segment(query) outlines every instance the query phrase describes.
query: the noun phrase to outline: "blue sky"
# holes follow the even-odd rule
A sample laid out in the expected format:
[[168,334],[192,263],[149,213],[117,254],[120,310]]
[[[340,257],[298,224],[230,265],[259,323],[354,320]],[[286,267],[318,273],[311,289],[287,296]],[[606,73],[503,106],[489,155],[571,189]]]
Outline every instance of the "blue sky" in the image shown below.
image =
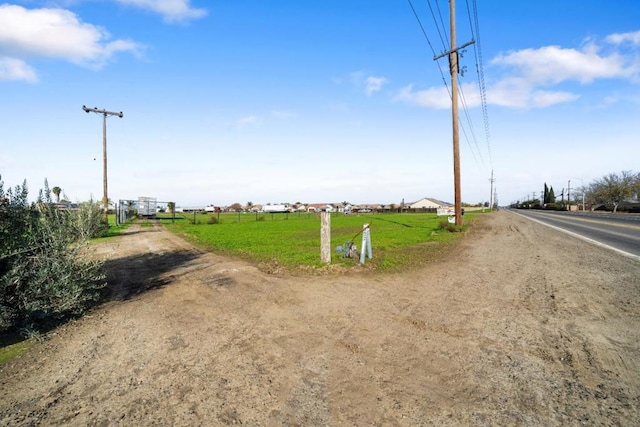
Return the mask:
[[[300,1],[76,0],[46,1],[26,0],[0,4],[0,174],[7,187],[27,181],[34,198],[45,178],[74,201],[102,198],[102,116],[82,112],[82,106],[124,112],[124,117],[107,119],[109,197],[114,200],[148,196],[185,206],[206,204],[305,202],[397,203],[431,197],[453,202],[453,174],[451,102],[442,78],[449,82],[447,59],[437,62],[407,0]],[[488,124],[486,131],[476,68],[477,50],[469,46],[460,62],[468,70],[460,79],[469,121],[461,108],[462,201],[472,203],[489,200],[491,169],[495,174],[498,198],[502,205],[542,190],[545,181],[559,194],[570,179],[572,188],[612,172],[640,169],[638,123],[640,116],[640,3],[636,0],[554,0],[528,1],[476,0]],[[439,54],[448,42],[448,1],[412,0],[433,49]],[[457,45],[467,42],[478,34],[475,24],[472,31],[466,1],[457,0]],[[440,25],[441,40],[429,7]]]

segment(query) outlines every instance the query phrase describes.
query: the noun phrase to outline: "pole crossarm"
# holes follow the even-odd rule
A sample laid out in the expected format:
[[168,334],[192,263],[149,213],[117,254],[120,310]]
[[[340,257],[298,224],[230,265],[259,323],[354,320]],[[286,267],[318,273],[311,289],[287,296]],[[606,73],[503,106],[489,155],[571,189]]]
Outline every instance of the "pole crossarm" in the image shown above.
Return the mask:
[[105,116],[111,115],[112,116],[117,116],[121,118],[123,117],[123,112],[113,112],[102,109],[94,108],[90,108],[83,105],[83,110],[87,113],[92,112],[104,115]]
[[460,50],[466,47],[475,43],[475,40],[472,39],[472,40],[460,46],[449,51],[445,52],[440,55],[434,57],[433,60],[437,60],[453,53],[455,53]]

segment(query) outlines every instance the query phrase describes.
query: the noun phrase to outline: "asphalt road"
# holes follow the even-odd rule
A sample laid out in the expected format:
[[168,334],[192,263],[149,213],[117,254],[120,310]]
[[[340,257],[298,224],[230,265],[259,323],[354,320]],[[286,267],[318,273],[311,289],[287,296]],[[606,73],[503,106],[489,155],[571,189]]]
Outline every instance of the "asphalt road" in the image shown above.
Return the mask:
[[616,251],[622,254],[640,260],[640,216],[636,215],[614,214],[598,214],[547,211],[525,210],[509,210],[512,212],[532,219],[561,231],[590,242]]

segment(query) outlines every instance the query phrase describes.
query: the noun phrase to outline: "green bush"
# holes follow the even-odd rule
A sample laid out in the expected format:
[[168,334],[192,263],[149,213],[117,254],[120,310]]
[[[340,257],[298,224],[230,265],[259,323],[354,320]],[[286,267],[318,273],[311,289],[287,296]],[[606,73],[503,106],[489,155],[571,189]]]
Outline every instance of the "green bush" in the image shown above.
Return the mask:
[[69,212],[70,227],[73,232],[76,239],[83,241],[98,237],[104,236],[108,228],[108,224],[104,223],[104,214],[101,207],[97,203],[92,200],[80,204],[78,210],[76,211]]
[[41,190],[38,202],[28,205],[26,183],[5,192],[0,179],[0,332],[29,326],[46,327],[64,318],[80,314],[100,298],[102,288],[106,285],[101,263],[83,259],[79,242],[91,235],[94,227],[86,223],[94,221],[82,216],[93,209],[89,207],[76,212],[62,211],[54,208],[46,180],[44,194]]

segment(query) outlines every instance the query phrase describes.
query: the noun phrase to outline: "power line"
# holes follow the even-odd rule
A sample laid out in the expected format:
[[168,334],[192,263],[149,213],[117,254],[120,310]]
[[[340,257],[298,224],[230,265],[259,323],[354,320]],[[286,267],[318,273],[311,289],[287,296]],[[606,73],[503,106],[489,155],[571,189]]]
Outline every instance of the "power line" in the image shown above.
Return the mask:
[[471,13],[469,10],[469,2],[466,0],[467,8],[472,34],[477,42],[474,45],[474,52],[476,59],[476,70],[478,77],[478,85],[480,93],[480,99],[483,117],[485,131],[485,135],[490,164],[493,167],[490,139],[490,131],[488,113],[485,81],[484,77],[482,51],[481,46],[481,42],[477,4],[476,0],[473,0],[473,13],[475,25],[475,35],[474,32],[474,26],[471,20]]
[[445,33],[445,37],[443,37],[441,31],[440,32],[440,27],[437,21],[430,1],[428,0],[427,2],[436,28],[439,36],[441,40],[443,47],[443,51],[447,51],[450,49],[445,41],[446,35],[447,37],[446,31],[446,27],[444,24],[438,2],[436,0],[436,4],[438,9],[438,12],[440,16],[440,20],[442,24],[443,32]]
[[[469,111],[468,107],[462,86],[460,86],[459,89],[461,97],[460,97],[463,108],[463,111],[468,123],[471,136],[477,151],[481,162],[484,166],[484,160],[481,153],[477,140],[476,135]],[[475,162],[478,163],[478,160],[476,156],[464,126],[461,121],[461,127],[466,140],[469,147],[473,155]]]
[[[413,5],[411,0],[408,0],[408,2],[418,23],[425,38],[435,58],[436,52],[430,40],[415,9]],[[449,88],[442,68],[439,63],[437,63],[443,82],[445,86],[450,97],[452,96]]]

